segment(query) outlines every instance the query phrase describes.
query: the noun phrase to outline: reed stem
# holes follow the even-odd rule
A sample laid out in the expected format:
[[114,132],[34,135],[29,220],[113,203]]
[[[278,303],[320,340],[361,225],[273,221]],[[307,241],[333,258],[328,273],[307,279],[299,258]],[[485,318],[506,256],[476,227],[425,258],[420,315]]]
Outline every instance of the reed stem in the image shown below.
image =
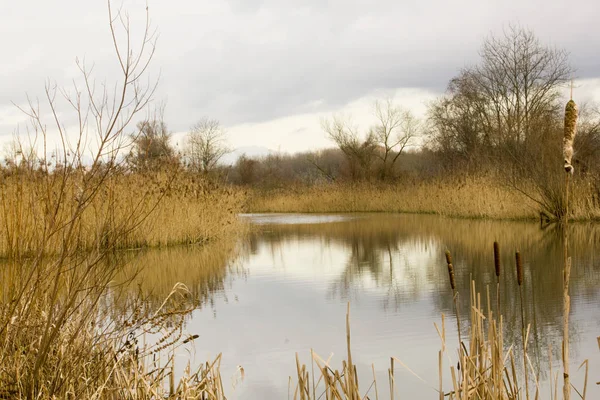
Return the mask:
[[525,330],[524,315],[523,292],[523,272],[522,259],[520,254],[521,253],[517,251],[515,255],[516,261],[517,275],[517,279],[519,288],[519,292],[521,313],[521,327],[523,351],[523,357],[524,377],[525,383],[526,399],[529,400],[529,386],[528,388],[529,381],[528,377],[527,354],[527,335]]
[[564,382],[563,385],[563,400],[570,400],[571,388],[569,372],[569,322],[570,304],[569,287],[571,264],[571,259],[568,254],[568,223],[570,174],[566,174],[565,213],[563,224],[564,261],[563,286],[563,341],[562,345],[563,371]]
[[453,299],[454,305],[457,324],[458,337],[459,343],[459,367],[461,372],[462,382],[465,382],[466,377],[465,373],[466,367],[464,361],[464,352],[462,343],[461,328],[460,320],[459,303],[459,294],[456,288],[454,270],[453,266],[452,261],[451,253],[447,250],[445,254],[446,258],[450,281],[451,286],[453,293]]

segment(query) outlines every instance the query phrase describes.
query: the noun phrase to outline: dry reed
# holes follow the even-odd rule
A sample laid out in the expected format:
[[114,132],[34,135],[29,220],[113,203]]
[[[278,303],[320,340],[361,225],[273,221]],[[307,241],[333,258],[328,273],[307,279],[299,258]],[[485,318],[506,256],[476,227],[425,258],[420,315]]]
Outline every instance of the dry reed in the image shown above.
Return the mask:
[[[176,244],[200,243],[228,236],[234,236],[239,227],[237,216],[241,209],[243,198],[242,192],[204,179],[201,177],[170,171],[154,174],[122,174],[114,176],[102,185],[92,202],[87,206],[77,226],[77,246],[79,250],[89,250],[106,244],[107,236],[119,232],[119,243],[112,244],[117,248],[161,247]],[[58,201],[60,196],[61,206],[53,219],[67,225],[71,210],[77,205],[77,182],[80,177],[76,173],[70,174],[62,189],[57,182],[48,186],[44,184],[45,178],[34,173],[15,173],[4,177],[0,182],[0,257],[16,258],[33,254],[38,248],[43,236],[40,218],[48,204]],[[54,254],[61,248],[61,238],[56,236],[45,243],[45,254]],[[153,217],[132,221],[132,215],[149,215]]]
[[517,251],[515,254],[516,264],[517,278],[520,302],[521,322],[522,348],[523,346],[523,363],[525,386],[525,391],[527,400],[529,399],[529,384],[527,362],[527,350],[529,325],[526,333],[525,326],[524,306],[523,299],[523,268],[521,254]]
[[494,255],[494,266],[497,283],[496,288],[496,315],[499,316],[500,314],[500,277],[501,269],[500,258],[499,243],[495,240],[493,245]]
[[576,103],[572,99],[572,91],[571,98],[567,104],[565,109],[564,130],[563,147],[566,176],[565,181],[565,209],[563,221],[564,261],[563,305],[563,344],[562,348],[563,368],[563,396],[564,400],[569,400],[571,392],[569,361],[569,320],[570,306],[569,285],[571,270],[571,261],[568,250],[568,223],[570,216],[569,202],[570,182],[570,176],[573,172],[573,168],[571,164],[571,159],[573,155],[573,143],[576,133],[577,120],[578,116]]
[[246,208],[247,212],[298,212],[313,213],[336,212],[387,212],[422,213],[471,218],[512,219],[533,219],[539,217],[536,211],[537,205],[509,189],[497,184],[497,180],[492,177],[471,177],[458,180],[448,179],[413,182],[404,182],[396,184],[372,184],[368,183],[350,184],[336,184],[292,187],[281,190],[262,191],[251,191]]
[[[487,306],[484,306],[481,293],[477,292],[474,280],[470,285],[469,331],[468,342],[459,342],[460,376],[448,351],[446,336],[445,319],[443,313],[441,326],[434,324],[441,341],[441,349],[438,353],[439,373],[439,383],[436,389],[432,386],[440,399],[465,400],[515,400],[529,397],[529,390],[525,388],[525,395],[519,387],[519,380],[524,380],[527,388],[528,374],[535,371],[527,355],[528,349],[525,345],[523,349],[523,371],[517,366],[513,344],[504,342],[503,316],[499,315],[495,317],[491,310],[491,301],[488,289],[487,296]],[[294,381],[290,376],[290,382],[295,381],[293,395],[289,398],[311,400],[323,398],[334,400],[378,398],[383,395],[378,389],[374,371],[373,378],[363,383],[363,393],[359,391],[359,378],[356,373],[356,367],[352,362],[350,338],[349,307],[346,316],[346,330],[347,358],[341,362],[341,370],[334,370],[330,365],[330,359],[325,360],[311,350],[311,362],[317,365],[318,376],[309,379],[308,368],[300,363],[296,354],[297,377]],[[397,387],[394,369],[397,363],[418,379],[423,380],[397,358],[392,357],[388,370],[389,392],[388,398],[395,398]],[[449,360],[451,389],[446,391],[443,386],[443,366],[445,357]],[[534,372],[532,380],[535,386],[534,398],[539,399],[541,394],[538,377]],[[515,256],[521,273],[517,272],[517,276],[524,276],[520,254]],[[586,366],[582,395],[585,399],[588,372]],[[452,265],[452,256],[446,251],[446,265]],[[551,395],[553,383],[558,382],[551,374],[549,385]],[[423,393],[420,397],[425,399],[431,397]],[[548,361],[552,372],[552,357]],[[524,281],[521,279],[521,288]]]
[[[530,199],[512,188],[501,185],[500,179],[486,176],[472,176],[459,180],[448,179],[428,180],[417,182],[399,182],[398,184],[350,183],[323,184],[311,186],[293,186],[282,189],[264,190],[250,190],[244,211],[257,213],[268,212],[334,213],[367,212],[383,212],[433,214],[450,217],[507,220],[539,220],[541,208],[546,207],[556,211],[555,207],[563,208],[563,202],[556,199],[556,204],[540,196],[533,182],[524,182],[522,190],[530,194]],[[570,219],[580,221],[600,221],[600,207],[597,201],[597,192],[594,178],[590,176],[579,176],[570,183],[579,196],[570,200]],[[562,194],[562,189],[556,192]],[[547,212],[545,217],[551,217]]]

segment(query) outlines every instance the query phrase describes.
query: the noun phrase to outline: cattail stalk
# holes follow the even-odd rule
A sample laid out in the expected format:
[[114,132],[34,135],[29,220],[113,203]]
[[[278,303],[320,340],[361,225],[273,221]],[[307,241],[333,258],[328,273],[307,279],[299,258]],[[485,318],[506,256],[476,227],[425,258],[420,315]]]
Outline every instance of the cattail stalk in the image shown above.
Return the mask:
[[[500,256],[499,245],[497,241],[493,242],[494,256],[494,265],[497,282],[496,304],[497,310],[497,320],[500,321],[500,331],[502,328],[501,322],[500,299],[500,274],[501,270],[500,263]],[[495,357],[497,361],[496,371],[497,371],[495,378],[496,382],[502,382],[502,374],[504,369],[503,365],[502,346],[502,342],[496,338],[496,345],[494,350],[496,353]],[[497,328],[495,326],[496,322],[491,317],[491,320],[494,325],[495,332]]]
[[517,276],[517,280],[519,287],[519,292],[521,311],[522,332],[523,352],[523,360],[526,397],[527,400],[529,399],[528,377],[527,354],[527,337],[525,329],[524,316],[523,291],[523,268],[521,254],[517,251],[515,255],[516,262]]
[[445,253],[449,275],[450,283],[453,293],[453,300],[454,304],[457,323],[457,327],[459,343],[459,365],[462,369],[462,376],[463,382],[466,377],[465,373],[466,367],[464,362],[462,341],[459,309],[458,302],[458,291],[456,290],[455,277],[451,254],[447,249]]
[[563,220],[564,263],[563,286],[563,344],[562,348],[563,370],[563,375],[564,379],[563,386],[563,396],[564,400],[570,400],[570,394],[569,357],[569,322],[570,304],[569,287],[571,264],[571,259],[568,254],[568,232],[570,175],[574,172],[571,162],[573,154],[573,143],[576,133],[576,129],[578,113],[576,103],[571,99],[567,104],[565,110],[564,127],[563,150],[565,169],[567,173],[565,181],[565,206]]
[[499,318],[500,312],[500,262],[499,245],[497,241],[495,241],[493,245],[494,253],[494,262],[495,272],[497,279],[497,315]]

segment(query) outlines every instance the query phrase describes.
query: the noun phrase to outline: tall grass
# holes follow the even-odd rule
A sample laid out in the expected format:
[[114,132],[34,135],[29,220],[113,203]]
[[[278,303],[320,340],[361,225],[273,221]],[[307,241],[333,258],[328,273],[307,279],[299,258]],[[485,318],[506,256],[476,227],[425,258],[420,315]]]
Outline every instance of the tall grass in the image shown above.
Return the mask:
[[408,182],[400,184],[334,184],[287,188],[286,189],[251,193],[246,209],[251,212],[387,212],[428,213],[449,216],[477,218],[512,219],[537,218],[536,205],[509,189],[495,184],[490,178],[465,178],[460,180],[435,180],[419,182]]
[[[22,110],[30,119],[28,130],[30,149],[17,142],[14,160],[0,172],[0,256],[10,259],[0,269],[0,398],[71,399],[225,398],[219,371],[220,358],[195,368],[188,367],[178,379],[174,373],[174,353],[198,337],[184,332],[184,322],[197,304],[185,284],[175,284],[157,303],[131,296],[120,287],[131,283],[135,276],[119,280],[129,260],[122,248],[169,245],[175,243],[200,243],[233,235],[236,229],[236,215],[241,199],[238,193],[205,180],[183,174],[178,170],[138,174],[127,173],[122,163],[130,142],[127,132],[130,124],[152,99],[156,86],[145,76],[154,52],[156,38],[145,6],[146,23],[141,32],[135,32],[130,25],[132,18],[120,9],[114,12],[108,1],[108,22],[121,74],[116,84],[95,85],[92,70],[83,63],[76,64],[82,76],[69,91],[48,84],[45,91],[45,109],[38,103],[30,102]],[[70,120],[80,122],[67,133],[62,108],[72,112]],[[58,148],[51,152],[53,136],[58,139]],[[120,313],[113,312],[118,304],[124,304]]]
[[[548,217],[547,209],[564,208],[563,189],[555,191],[560,197],[549,203],[544,194],[538,193],[536,187],[521,188],[529,193],[529,197],[511,187],[505,186],[500,179],[492,176],[470,176],[458,179],[450,177],[441,179],[418,181],[405,181],[394,184],[372,183],[343,183],[321,184],[310,186],[297,186],[268,190],[251,190],[245,209],[249,212],[293,212],[316,213],[339,212],[375,212],[420,213],[469,218],[504,219],[540,219],[540,212]],[[600,203],[596,186],[590,178],[580,178],[572,182],[573,189],[579,193],[578,198],[571,199],[570,214],[572,220],[600,220]]]
[[[505,326],[503,316],[493,314],[493,300],[488,287],[484,295],[478,291],[473,280],[470,287],[467,327],[460,327],[458,306],[456,319],[458,331],[468,332],[464,342],[459,333],[456,353],[449,351],[451,345],[447,340],[446,317],[442,314],[441,325],[434,324],[441,341],[441,347],[438,354],[439,372],[439,382],[436,394],[441,398],[467,400],[473,399],[500,400],[526,399],[530,397],[529,385],[532,384],[532,398],[539,399],[541,395],[541,384],[529,356],[527,348],[529,324],[524,332],[523,354],[519,355],[516,351],[515,343],[507,342],[503,333],[505,329],[513,329]],[[339,400],[344,399],[365,399],[394,398],[399,387],[394,374],[394,365],[400,365],[417,378],[423,380],[399,359],[392,357],[388,375],[388,386],[377,382],[373,372],[373,378],[363,376],[361,381],[356,373],[356,367],[352,362],[349,315],[350,308],[348,304],[347,321],[347,350],[346,359],[342,361],[340,369],[335,369],[329,361],[311,351],[311,366],[303,365],[296,358],[297,374],[292,380],[292,398],[311,400],[322,398]],[[450,286],[449,296],[456,300],[457,292],[453,279],[452,259],[446,252],[446,261],[448,265]],[[553,398],[558,398],[555,393],[559,378],[551,373],[548,385]],[[521,260],[515,263],[521,271],[517,276],[519,293],[524,279]],[[579,392],[584,400],[587,390],[587,367],[584,373],[584,387]],[[422,393],[422,398],[434,398],[433,393]],[[384,392],[380,388],[389,386],[389,392]],[[453,358],[453,353],[458,355],[458,363]],[[317,371],[317,376],[311,375],[310,371]],[[551,356],[548,361],[552,370],[552,361]],[[449,369],[444,372],[444,365],[448,365]],[[523,328],[526,321],[523,313]]]
[[[119,232],[118,242],[111,244],[116,248],[156,247],[177,244],[201,243],[235,234],[239,227],[237,215],[240,211],[244,194],[240,191],[208,180],[201,177],[175,171],[163,171],[158,173],[138,174],[121,173],[112,175],[99,187],[93,199],[85,208],[75,227],[77,234],[75,246],[83,252],[99,246],[106,246],[108,235]],[[66,225],[70,223],[71,212],[78,206],[80,181],[84,178],[86,172],[73,172],[68,174],[65,180],[52,179],[34,171],[5,171],[0,182],[0,257],[15,258],[33,255],[44,239],[43,218],[51,204],[60,204],[52,218],[55,224]],[[43,250],[47,254],[56,254],[61,248],[62,238],[57,235],[45,241]],[[151,216],[134,220],[133,215]]]

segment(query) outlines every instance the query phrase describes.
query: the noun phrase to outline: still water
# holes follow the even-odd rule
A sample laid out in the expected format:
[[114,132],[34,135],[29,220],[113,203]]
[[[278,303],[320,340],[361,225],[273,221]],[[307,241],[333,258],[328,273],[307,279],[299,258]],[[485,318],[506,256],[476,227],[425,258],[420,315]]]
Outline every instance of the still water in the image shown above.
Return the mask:
[[[296,375],[295,353],[310,367],[310,349],[325,359],[332,355],[331,364],[338,369],[345,356],[345,309],[350,301],[353,360],[363,381],[361,392],[365,392],[372,379],[372,364],[377,376],[380,398],[388,398],[388,370],[391,356],[400,359],[412,372],[395,364],[397,396],[404,399],[437,398],[439,337],[434,326],[445,314],[449,353],[456,361],[457,338],[452,296],[443,252],[448,248],[453,254],[462,319],[467,320],[469,283],[474,280],[487,308],[485,290],[488,284],[495,305],[495,279],[492,244],[498,240],[502,252],[501,309],[505,319],[505,341],[519,349],[521,316],[513,252],[520,250],[524,263],[524,297],[525,321],[531,324],[530,357],[535,369],[539,371],[544,397],[548,396],[549,347],[552,349],[553,371],[560,371],[560,347],[562,335],[562,234],[552,226],[543,228],[534,223],[450,219],[437,216],[381,214],[308,215],[294,214],[255,214],[241,216],[252,225],[251,233],[235,245],[221,245],[194,250],[186,248],[146,252],[139,261],[149,267],[144,283],[160,300],[178,280],[189,287],[200,304],[187,323],[186,332],[199,335],[192,353],[181,351],[181,362],[191,356],[198,363],[223,353],[222,376],[230,399],[288,399],[288,379]],[[596,337],[600,335],[600,259],[596,255],[600,247],[600,225],[573,225],[570,231],[570,249],[573,259],[571,282],[571,372],[573,385],[583,388],[583,369],[576,371],[583,360],[589,359],[588,399],[600,399],[600,353]],[[238,364],[245,368],[244,382],[233,379]],[[450,376],[446,373],[444,383],[445,390],[451,390]]]

